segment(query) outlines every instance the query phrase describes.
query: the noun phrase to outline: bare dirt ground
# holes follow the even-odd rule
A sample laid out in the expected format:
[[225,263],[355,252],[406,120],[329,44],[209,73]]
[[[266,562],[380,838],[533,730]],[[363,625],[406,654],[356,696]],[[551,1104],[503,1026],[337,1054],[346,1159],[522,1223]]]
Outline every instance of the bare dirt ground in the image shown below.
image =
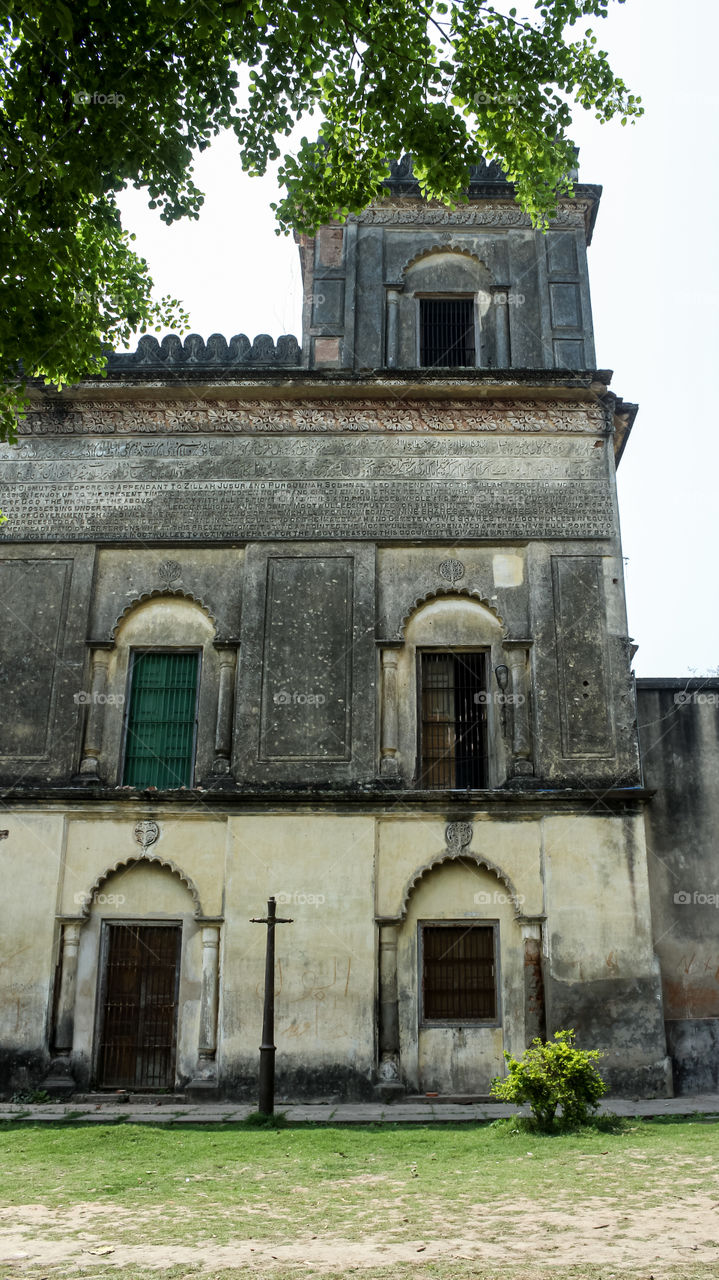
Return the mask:
[[[138,1211],[91,1203],[76,1204],[70,1209],[52,1209],[29,1204],[0,1211],[0,1261],[9,1277],[43,1268],[56,1271],[85,1270],[88,1265],[111,1274],[114,1268],[152,1268],[160,1272],[180,1266],[208,1276],[228,1268],[246,1268],[267,1273],[295,1269],[318,1274],[438,1261],[476,1264],[531,1265],[538,1271],[590,1264],[608,1266],[618,1273],[632,1271],[660,1280],[678,1273],[691,1276],[692,1265],[714,1264],[719,1277],[719,1205],[714,1195],[694,1194],[662,1206],[618,1208],[615,1198],[593,1197],[573,1203],[571,1212],[540,1209],[529,1201],[506,1199],[468,1209],[464,1228],[449,1227],[429,1212],[426,1238],[403,1238],[408,1230],[397,1215],[378,1213],[378,1232],[357,1242],[334,1234],[297,1235],[279,1225],[276,1239],[237,1238],[220,1245],[211,1236],[214,1208],[207,1213],[208,1236],[191,1244],[142,1242],[143,1233],[153,1236],[172,1212],[160,1208]],[[138,1243],[117,1240],[130,1231]]]

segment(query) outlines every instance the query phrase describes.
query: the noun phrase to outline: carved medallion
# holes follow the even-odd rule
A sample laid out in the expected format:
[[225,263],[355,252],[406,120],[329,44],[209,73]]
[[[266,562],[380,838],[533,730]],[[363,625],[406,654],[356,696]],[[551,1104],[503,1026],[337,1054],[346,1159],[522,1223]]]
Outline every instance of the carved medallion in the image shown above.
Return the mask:
[[145,850],[152,845],[158,840],[160,833],[159,825],[155,821],[147,820],[141,820],[136,823],[133,832],[136,842]]
[[177,561],[167,560],[160,564],[158,571],[159,578],[163,586],[167,589],[171,589],[181,578],[181,566]]
[[455,822],[447,825],[445,832],[445,838],[448,851],[454,856],[458,856],[468,847],[471,842],[473,834],[473,824],[466,822]]
[[453,584],[462,579],[465,573],[465,569],[464,564],[458,559],[453,558],[442,561],[439,567],[439,573],[445,580]]

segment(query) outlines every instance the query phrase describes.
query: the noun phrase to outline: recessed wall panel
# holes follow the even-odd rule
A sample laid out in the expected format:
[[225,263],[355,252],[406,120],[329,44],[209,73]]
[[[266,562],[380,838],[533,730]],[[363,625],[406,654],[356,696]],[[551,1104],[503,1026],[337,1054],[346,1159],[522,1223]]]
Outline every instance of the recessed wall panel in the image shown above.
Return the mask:
[[575,236],[573,232],[548,232],[546,238],[547,260],[547,266],[549,274],[560,273],[573,274],[577,272],[578,267]]
[[258,758],[268,760],[343,761],[350,756],[352,680],[353,563],[351,556],[310,557],[274,557],[268,560],[264,657],[262,673],[261,736]]
[[566,328],[573,329],[582,327],[581,308],[578,284],[554,282],[549,284],[553,329]]
[[585,365],[585,353],[583,339],[554,339],[555,368],[576,369],[583,369]]
[[56,668],[61,647],[71,566],[71,561],[27,558],[0,562],[0,756],[39,759],[47,754]]
[[554,596],[562,752],[565,757],[606,757],[615,755],[610,705],[611,700],[606,630],[606,607],[604,599],[601,556],[556,556],[551,558]]

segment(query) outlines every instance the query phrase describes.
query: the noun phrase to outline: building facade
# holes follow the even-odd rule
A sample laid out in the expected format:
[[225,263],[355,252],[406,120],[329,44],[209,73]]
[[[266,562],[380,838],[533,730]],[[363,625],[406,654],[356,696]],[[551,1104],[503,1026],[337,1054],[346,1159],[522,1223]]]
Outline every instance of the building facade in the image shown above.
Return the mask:
[[[709,1078],[719,1016],[715,983],[696,1017],[686,1013],[667,1050],[665,943],[657,943],[652,871],[625,605],[615,472],[637,409],[609,391],[610,373],[596,369],[586,257],[601,191],[578,183],[546,234],[533,230],[493,165],[475,169],[467,202],[453,211],[422,201],[409,160],[402,159],[376,206],[299,242],[305,286],[303,338],[141,338],[136,354],[110,356],[107,375],[55,393],[38,386],[16,447],[3,447],[0,617],[2,624],[2,963],[0,967],[0,1064],[3,1088],[186,1090],[189,1096],[251,1096],[256,1080],[266,931],[252,923],[272,894],[291,923],[277,929],[277,1084],[282,1096],[358,1098],[432,1092],[481,1096],[532,1038],[572,1025],[581,1044],[605,1049],[604,1072],[615,1091],[665,1095]],[[698,1076],[685,1065],[700,1045],[707,1061]],[[671,812],[663,814],[662,841],[674,841]]]

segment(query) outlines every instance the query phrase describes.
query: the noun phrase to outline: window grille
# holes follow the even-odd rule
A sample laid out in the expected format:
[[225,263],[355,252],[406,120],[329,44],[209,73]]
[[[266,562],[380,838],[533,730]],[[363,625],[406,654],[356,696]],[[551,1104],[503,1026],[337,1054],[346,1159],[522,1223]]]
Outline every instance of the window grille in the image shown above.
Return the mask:
[[124,785],[142,787],[175,788],[192,785],[199,655],[195,653],[149,652],[135,652],[132,669],[130,699],[126,730],[126,745],[123,778]]
[[486,735],[486,656],[479,652],[426,652],[421,654],[421,751],[420,786],[434,789],[477,789],[487,786]]
[[476,363],[473,299],[440,299],[420,298],[420,364],[425,367],[473,367]]
[[495,929],[493,925],[422,925],[421,949],[422,959],[422,1015],[424,1020],[442,1020],[456,1022],[468,1020],[497,1020]]

